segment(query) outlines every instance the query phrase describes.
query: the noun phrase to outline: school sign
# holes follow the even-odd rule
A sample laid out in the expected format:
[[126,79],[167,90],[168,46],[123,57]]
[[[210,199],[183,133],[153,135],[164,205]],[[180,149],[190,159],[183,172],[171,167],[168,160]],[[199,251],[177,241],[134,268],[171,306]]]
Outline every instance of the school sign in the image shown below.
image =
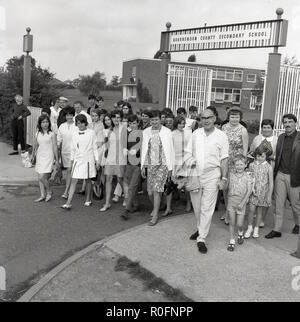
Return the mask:
[[[166,23],[167,31],[161,32],[161,42],[160,51],[168,54],[163,56],[166,66],[171,57],[170,53],[176,52],[199,51],[213,50],[267,48],[274,47],[273,53],[269,53],[269,60],[267,69],[262,112],[262,117],[273,119],[276,112],[275,107],[277,103],[279,85],[281,58],[281,54],[278,53],[278,48],[286,46],[287,38],[288,24],[287,20],[282,19],[283,9],[279,8],[276,10],[277,20],[270,20],[222,25],[176,30],[170,30],[172,23]],[[161,91],[166,92],[167,85],[161,83]]]
[[189,29],[168,31],[162,33],[162,45],[161,50],[165,52],[201,51],[205,50],[232,49],[252,48],[277,47],[286,46],[287,31],[288,25],[288,20],[274,20],[254,22],[225,25],[205,27]]

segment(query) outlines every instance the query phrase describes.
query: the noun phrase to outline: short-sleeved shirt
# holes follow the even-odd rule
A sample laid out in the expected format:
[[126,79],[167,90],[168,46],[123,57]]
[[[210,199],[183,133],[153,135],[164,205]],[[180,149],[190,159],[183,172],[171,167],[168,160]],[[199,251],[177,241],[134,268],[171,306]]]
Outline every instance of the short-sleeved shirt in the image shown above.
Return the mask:
[[207,136],[203,127],[193,132],[192,139],[192,156],[196,159],[197,163],[197,171],[200,176],[205,178],[214,179],[219,178],[221,173],[220,169],[221,167],[221,161],[229,157],[229,142],[227,137],[225,133],[220,130],[215,128],[214,132]]

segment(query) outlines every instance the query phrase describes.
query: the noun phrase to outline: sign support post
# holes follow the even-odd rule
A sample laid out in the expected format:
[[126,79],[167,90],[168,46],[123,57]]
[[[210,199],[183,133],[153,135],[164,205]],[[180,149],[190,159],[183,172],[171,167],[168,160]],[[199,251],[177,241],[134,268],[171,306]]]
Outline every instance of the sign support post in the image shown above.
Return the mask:
[[[262,119],[274,119],[276,110],[278,94],[280,74],[281,59],[281,55],[278,51],[278,46],[274,46],[274,52],[269,54],[269,59],[268,63],[266,83],[265,90],[263,108],[262,115]],[[276,10],[277,15],[277,19],[280,20],[284,10],[280,8]],[[277,28],[276,35],[276,44],[278,45],[279,40],[280,36],[280,30],[281,29]]]
[[[162,53],[161,60],[162,60],[161,64],[160,79],[159,102],[165,105],[163,107],[164,109],[167,105],[166,99],[167,97],[167,91],[168,67],[171,61],[171,54],[165,51],[165,48],[168,48],[169,44],[169,35],[167,34],[161,37],[161,46],[160,50]],[[170,22],[169,22],[165,24],[168,32],[169,32],[172,26]]]

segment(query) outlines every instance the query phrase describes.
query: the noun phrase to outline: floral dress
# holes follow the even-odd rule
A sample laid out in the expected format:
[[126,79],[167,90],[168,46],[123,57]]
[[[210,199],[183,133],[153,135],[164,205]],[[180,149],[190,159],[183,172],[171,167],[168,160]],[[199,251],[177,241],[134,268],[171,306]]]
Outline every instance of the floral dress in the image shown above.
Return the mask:
[[250,165],[249,170],[253,172],[254,178],[254,187],[253,192],[250,197],[250,203],[256,206],[263,207],[269,207],[272,205],[266,201],[269,188],[269,170],[271,166],[267,161],[263,162],[264,163],[259,163],[256,161]]
[[229,170],[232,171],[234,167],[234,163],[233,161],[236,155],[245,153],[244,152],[243,143],[242,132],[244,127],[241,125],[237,126],[239,127],[234,128],[228,123],[224,125],[222,129],[225,134],[227,135],[229,142]]
[[168,170],[165,154],[163,150],[162,143],[158,131],[152,132],[152,137],[149,142],[148,147],[148,151],[147,158],[148,162],[147,167],[147,175],[148,179],[147,182],[148,192],[155,192],[164,193],[164,187],[168,177]]

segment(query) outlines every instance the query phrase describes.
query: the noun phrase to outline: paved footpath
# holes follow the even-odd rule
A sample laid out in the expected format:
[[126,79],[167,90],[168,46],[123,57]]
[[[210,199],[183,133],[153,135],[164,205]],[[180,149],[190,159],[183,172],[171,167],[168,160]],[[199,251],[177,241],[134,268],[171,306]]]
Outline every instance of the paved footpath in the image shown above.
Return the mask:
[[[300,291],[293,290],[292,285],[293,276],[292,269],[300,265],[300,261],[288,255],[296,243],[297,236],[286,233],[281,240],[268,241],[263,238],[256,240],[252,239],[237,247],[235,252],[231,253],[226,250],[228,237],[227,227],[215,217],[208,240],[209,251],[207,255],[201,255],[196,248],[196,243],[189,240],[189,236],[194,229],[195,220],[193,214],[177,216],[161,222],[156,227],[150,227],[143,225],[122,233],[99,245],[74,263],[68,266],[34,296],[31,301],[95,301],[112,300],[103,288],[102,270],[93,266],[103,257],[103,249],[121,256],[125,256],[133,262],[137,262],[156,276],[163,279],[166,283],[176,289],[180,289],[185,296],[191,300],[200,302],[213,301],[282,301],[286,302],[295,301],[300,301]],[[119,296],[119,301],[126,301],[126,297]],[[292,222],[290,217],[287,226],[291,226]],[[115,289],[115,284],[111,282],[111,289]],[[121,282],[116,284],[120,287],[124,287]],[[265,229],[261,232],[266,233],[269,229]],[[133,300],[130,296],[127,300]]]

